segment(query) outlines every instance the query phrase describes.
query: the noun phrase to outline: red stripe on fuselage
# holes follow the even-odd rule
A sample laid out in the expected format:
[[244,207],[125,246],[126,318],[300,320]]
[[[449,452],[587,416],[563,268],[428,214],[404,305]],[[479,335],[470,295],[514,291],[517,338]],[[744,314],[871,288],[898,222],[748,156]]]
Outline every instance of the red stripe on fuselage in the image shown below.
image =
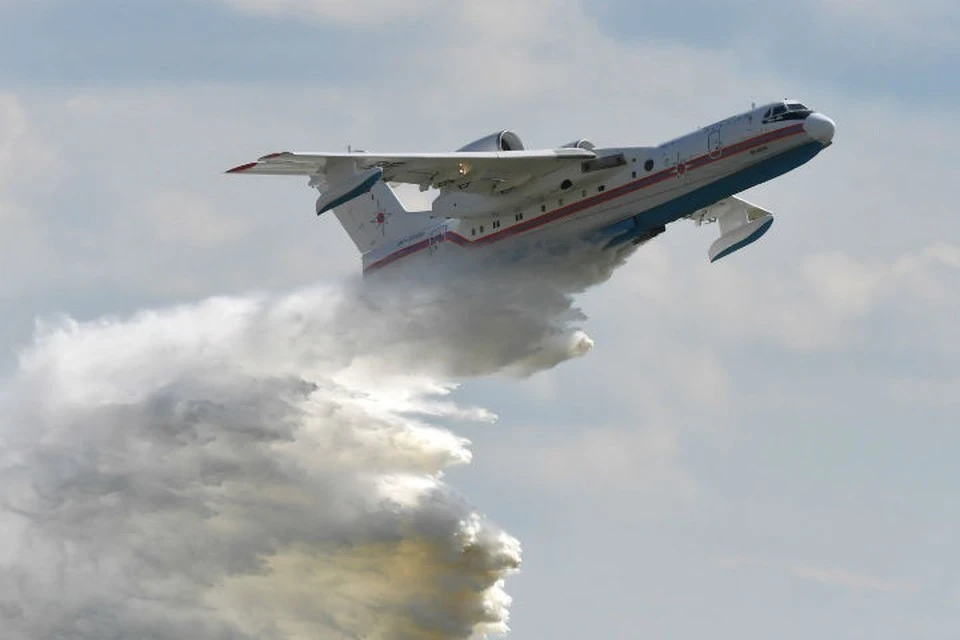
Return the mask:
[[[461,246],[484,245],[539,227],[559,219],[598,205],[677,176],[677,165],[651,175],[637,179],[620,186],[511,226],[510,227],[475,240],[471,240],[453,231],[448,231],[443,234],[444,239]],[[716,157],[705,154],[684,162],[685,171],[695,170],[746,151],[761,145],[795,135],[803,132],[803,124],[798,124],[769,132],[722,149],[720,154]],[[429,245],[429,239],[403,248],[365,267],[365,272],[380,268]]]

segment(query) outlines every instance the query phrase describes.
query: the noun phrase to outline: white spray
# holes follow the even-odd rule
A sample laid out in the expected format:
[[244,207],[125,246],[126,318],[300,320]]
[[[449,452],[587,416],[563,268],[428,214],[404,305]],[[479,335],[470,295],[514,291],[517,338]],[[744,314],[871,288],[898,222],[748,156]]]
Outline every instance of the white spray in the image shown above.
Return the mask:
[[0,627],[9,640],[146,638],[150,639],[463,638],[505,631],[510,601],[503,580],[520,566],[520,544],[483,517],[441,480],[445,468],[470,462],[469,443],[436,424],[494,419],[486,410],[459,406],[448,398],[454,379],[500,371],[526,375],[587,351],[591,342],[571,325],[581,317],[570,305],[569,291],[583,286],[579,267],[560,280],[491,276],[471,293],[419,285],[394,296],[346,287],[308,290],[281,297],[216,298],[193,305],[82,324],[66,320],[41,328],[0,400]]

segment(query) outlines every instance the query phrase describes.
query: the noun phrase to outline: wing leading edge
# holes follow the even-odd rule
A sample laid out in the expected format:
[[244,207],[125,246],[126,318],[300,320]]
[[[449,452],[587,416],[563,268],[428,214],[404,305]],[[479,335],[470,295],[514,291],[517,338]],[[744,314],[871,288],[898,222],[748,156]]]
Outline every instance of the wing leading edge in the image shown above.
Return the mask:
[[268,154],[255,161],[229,169],[226,173],[265,175],[303,175],[312,177],[314,186],[320,187],[340,175],[351,175],[375,168],[382,169],[382,180],[417,185],[423,190],[455,187],[460,190],[487,193],[497,184],[530,180],[555,171],[570,163],[577,163],[596,157],[592,151],[578,148],[563,148],[550,150],[531,150],[496,152],[469,152],[380,154],[363,152],[339,153],[304,153],[284,152]]

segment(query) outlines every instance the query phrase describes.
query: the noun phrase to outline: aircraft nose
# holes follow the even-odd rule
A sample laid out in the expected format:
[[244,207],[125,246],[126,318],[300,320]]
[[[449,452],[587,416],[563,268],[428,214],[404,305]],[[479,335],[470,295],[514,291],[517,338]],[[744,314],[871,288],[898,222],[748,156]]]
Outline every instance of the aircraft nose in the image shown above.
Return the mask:
[[826,145],[831,142],[835,132],[835,124],[833,120],[822,114],[818,113],[811,113],[804,121],[804,129],[806,133],[816,140]]

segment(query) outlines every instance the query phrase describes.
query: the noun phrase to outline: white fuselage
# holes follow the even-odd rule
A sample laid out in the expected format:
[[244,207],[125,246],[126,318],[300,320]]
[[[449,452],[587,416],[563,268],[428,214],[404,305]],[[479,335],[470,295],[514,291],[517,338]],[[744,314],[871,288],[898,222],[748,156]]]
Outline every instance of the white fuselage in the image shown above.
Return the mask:
[[[598,159],[613,158],[612,167],[590,170],[590,162],[555,172],[535,195],[511,199],[509,194],[498,196],[501,209],[474,217],[441,219],[436,203],[434,211],[439,213],[437,225],[363,255],[365,273],[390,264],[429,260],[434,256],[483,248],[492,255],[515,254],[530,246],[540,247],[565,240],[643,241],[657,234],[666,224],[687,216],[722,199],[773,178],[803,164],[832,142],[833,124],[828,118],[809,110],[787,114],[783,103],[774,103],[728,118],[655,147],[636,147],[595,149]],[[778,119],[768,117],[774,109],[782,109]]]

